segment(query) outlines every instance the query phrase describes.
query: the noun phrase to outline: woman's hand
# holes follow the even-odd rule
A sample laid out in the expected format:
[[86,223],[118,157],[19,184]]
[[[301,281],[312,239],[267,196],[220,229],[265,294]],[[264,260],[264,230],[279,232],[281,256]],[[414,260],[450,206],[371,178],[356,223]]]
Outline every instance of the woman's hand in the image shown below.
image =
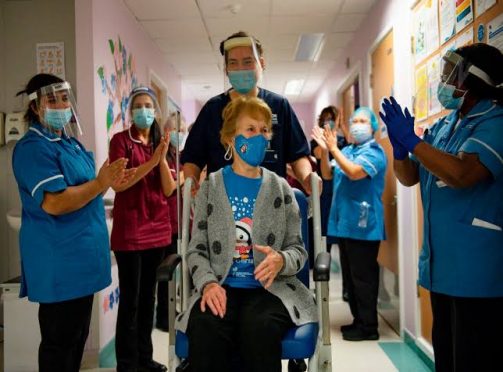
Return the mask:
[[323,131],[323,138],[326,144],[327,149],[332,153],[337,149],[338,149],[337,142],[337,138],[333,131],[331,129],[329,125],[325,125]]
[[128,159],[124,158],[119,158],[110,164],[108,158],[101,167],[96,178],[102,189],[105,190],[116,183],[121,181],[124,177],[126,173],[125,169]]
[[259,281],[263,284],[264,288],[269,288],[278,274],[284,266],[284,258],[281,254],[274,250],[269,246],[263,246],[255,244],[254,249],[262,253],[266,256],[260,264],[256,268],[254,272],[255,275],[255,279]]
[[138,168],[130,168],[124,170],[124,173],[122,178],[114,180],[114,181],[111,186],[113,188],[119,188],[129,183],[134,177],[136,173],[137,169]]
[[168,147],[169,135],[166,142],[166,136],[162,136],[160,141],[153,154],[150,160],[153,164],[153,166],[157,166],[161,160],[162,159],[166,159],[166,155],[168,150],[169,145]]
[[321,128],[317,126],[315,126],[312,131],[311,138],[316,141],[316,142],[322,151],[328,151],[328,148],[326,143],[325,140],[323,132]]
[[201,312],[206,312],[206,304],[215,316],[220,316],[220,318],[223,318],[226,312],[226,292],[224,288],[218,283],[213,282],[204,286],[203,293],[200,305]]

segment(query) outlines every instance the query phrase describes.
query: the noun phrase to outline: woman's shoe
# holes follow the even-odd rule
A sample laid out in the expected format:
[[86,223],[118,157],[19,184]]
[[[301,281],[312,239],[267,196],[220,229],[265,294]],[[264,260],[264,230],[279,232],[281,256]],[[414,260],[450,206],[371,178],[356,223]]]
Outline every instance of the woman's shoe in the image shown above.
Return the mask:
[[162,364],[157,362],[153,360],[150,361],[141,363],[138,367],[137,371],[140,372],[165,372],[167,371],[167,367]]
[[377,330],[373,331],[366,331],[360,327],[355,327],[351,329],[350,329],[342,334],[344,340],[349,341],[355,341],[374,340],[378,340],[379,338],[379,334]]

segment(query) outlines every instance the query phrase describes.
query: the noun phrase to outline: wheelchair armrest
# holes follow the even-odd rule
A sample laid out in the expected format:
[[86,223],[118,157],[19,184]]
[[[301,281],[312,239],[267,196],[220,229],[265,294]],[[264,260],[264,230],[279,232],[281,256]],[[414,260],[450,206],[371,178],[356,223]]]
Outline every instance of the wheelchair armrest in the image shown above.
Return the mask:
[[167,282],[171,281],[176,268],[182,261],[182,256],[175,254],[171,254],[166,257],[157,269],[156,274],[157,281],[162,282]]
[[330,270],[331,258],[330,253],[326,252],[320,252],[316,258],[313,270],[313,278],[315,282],[321,281],[322,282],[328,282],[330,278]]

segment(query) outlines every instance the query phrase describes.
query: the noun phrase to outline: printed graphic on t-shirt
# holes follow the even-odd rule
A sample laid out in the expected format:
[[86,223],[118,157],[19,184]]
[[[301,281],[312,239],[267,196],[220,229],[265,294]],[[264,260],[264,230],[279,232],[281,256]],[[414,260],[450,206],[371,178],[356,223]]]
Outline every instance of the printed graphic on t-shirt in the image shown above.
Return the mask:
[[231,207],[235,218],[236,243],[233,258],[233,265],[230,274],[231,277],[238,278],[252,278],[254,268],[253,253],[251,235],[253,222],[251,218],[253,213],[253,207],[255,203],[255,199],[250,199],[247,197],[240,198],[236,196],[230,198]]

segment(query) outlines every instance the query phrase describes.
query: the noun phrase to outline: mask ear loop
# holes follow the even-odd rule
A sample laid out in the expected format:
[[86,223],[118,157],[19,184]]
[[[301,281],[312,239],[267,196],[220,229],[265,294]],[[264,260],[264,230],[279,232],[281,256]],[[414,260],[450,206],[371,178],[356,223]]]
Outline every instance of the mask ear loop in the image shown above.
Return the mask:
[[224,159],[227,161],[231,160],[232,158],[232,150],[231,145],[228,145],[228,146],[224,155]]

